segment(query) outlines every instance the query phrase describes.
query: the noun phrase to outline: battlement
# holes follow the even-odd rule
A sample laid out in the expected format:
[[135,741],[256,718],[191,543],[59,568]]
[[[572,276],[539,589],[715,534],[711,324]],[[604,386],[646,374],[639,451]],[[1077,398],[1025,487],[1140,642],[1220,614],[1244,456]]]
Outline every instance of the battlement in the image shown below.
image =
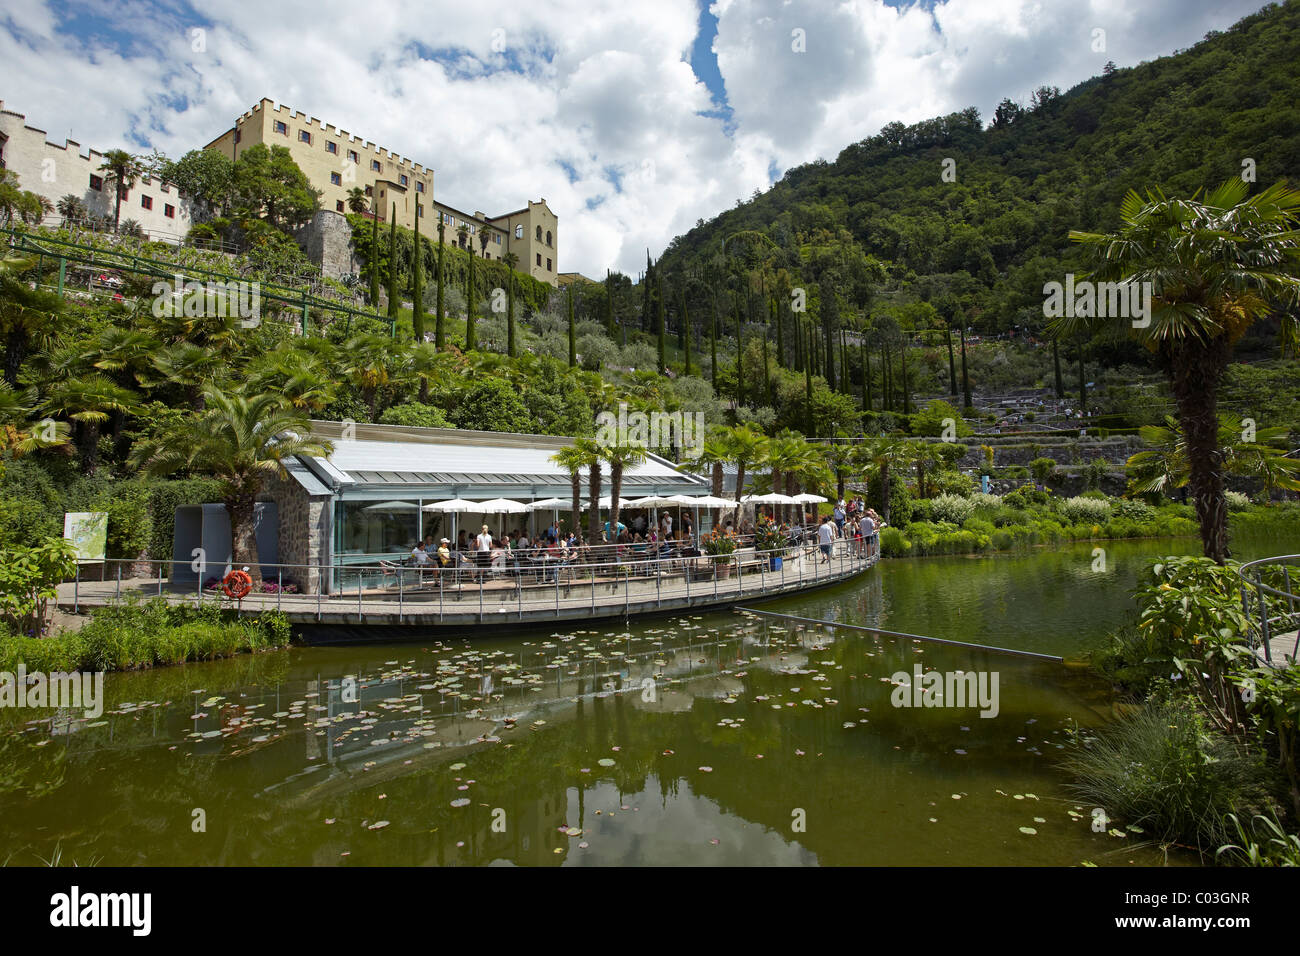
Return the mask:
[[320,132],[325,135],[338,138],[352,148],[374,157],[392,162],[400,168],[416,174],[433,174],[433,168],[416,162],[354,134],[283,104],[277,104],[269,98],[264,98],[236,119],[236,128],[247,121],[259,121],[272,114],[282,122],[293,122],[303,127]]

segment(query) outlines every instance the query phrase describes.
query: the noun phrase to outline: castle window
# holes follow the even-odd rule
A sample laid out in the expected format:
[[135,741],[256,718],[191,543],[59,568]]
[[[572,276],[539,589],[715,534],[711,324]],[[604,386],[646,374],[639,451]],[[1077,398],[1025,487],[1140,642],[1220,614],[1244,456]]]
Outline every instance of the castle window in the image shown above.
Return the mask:
[[539,268],[542,264],[542,258],[539,252],[536,256],[536,264]]
[[422,194],[425,190],[425,186],[423,182],[417,180],[416,185],[416,191]]
[[164,215],[168,218],[175,218],[175,207],[170,204],[166,204],[164,208]]
[[546,233],[546,243],[548,247],[553,246],[552,234],[549,230]]
[[376,171],[378,172],[382,171],[382,165],[380,161],[376,160],[371,160],[370,167],[372,171]]
[[336,200],[336,212],[344,213],[344,202],[341,200]]
[[539,224],[536,228],[536,240],[541,242],[542,236],[542,230]]
[[357,152],[350,149],[347,154],[347,158],[354,163],[359,163],[359,156]]
[[143,209],[148,210],[152,210],[153,207],[152,202],[152,197],[146,195],[142,195],[141,200],[142,200],[141,204]]
[[89,185],[92,190],[98,191],[102,191],[103,187],[103,178],[92,174],[89,178]]
[[406,174],[400,174],[399,179],[400,185],[404,186],[408,186],[408,178]]
[[337,143],[331,141],[327,141],[326,146],[327,152],[333,154],[337,154],[338,150],[337,147]]
[[305,130],[299,130],[299,141],[310,145],[311,141],[311,133]]
[[274,133],[283,134],[287,135],[287,126],[284,122],[278,121],[274,121]]
[[553,268],[552,259],[548,258],[546,261],[546,267],[547,271],[554,271]]
[[330,180],[331,184],[336,186],[341,185],[341,174],[336,172],[330,172]]
[[515,239],[522,239],[523,233],[523,224],[518,224],[515,229]]

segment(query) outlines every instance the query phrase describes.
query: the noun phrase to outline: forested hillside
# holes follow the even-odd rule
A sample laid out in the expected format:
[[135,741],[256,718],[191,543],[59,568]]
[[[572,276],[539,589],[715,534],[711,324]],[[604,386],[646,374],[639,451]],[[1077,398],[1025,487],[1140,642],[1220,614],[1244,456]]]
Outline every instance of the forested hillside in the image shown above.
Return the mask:
[[[769,323],[773,292],[808,285],[813,317],[821,294],[835,294],[837,324],[869,328],[875,316],[910,300],[934,303],[942,319],[958,317],[984,332],[1042,326],[1043,283],[1084,267],[1067,239],[1069,229],[1113,229],[1125,191],[1157,188],[1178,196],[1252,172],[1260,187],[1300,175],[1300,3],[1272,5],[1184,51],[1124,70],[1107,63],[1101,74],[1064,93],[1042,86],[1025,105],[1004,101],[989,119],[972,109],[908,126],[889,124],[878,134],[847,146],[833,162],[819,161],[790,170],[773,188],[674,239],[653,271],[668,283],[694,275],[725,280],[728,295],[717,302],[701,283],[686,288],[691,315],[719,309],[727,332],[733,331],[728,316]],[[781,331],[787,352],[798,347],[788,322]],[[668,301],[670,326],[675,320],[674,299]]]

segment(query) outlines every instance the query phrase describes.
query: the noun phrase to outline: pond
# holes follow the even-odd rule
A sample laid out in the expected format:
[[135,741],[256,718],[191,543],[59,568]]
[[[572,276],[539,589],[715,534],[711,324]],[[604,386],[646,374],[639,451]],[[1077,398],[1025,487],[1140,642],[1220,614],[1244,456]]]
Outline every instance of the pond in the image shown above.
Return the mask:
[[[8,709],[0,718],[0,860],[16,865],[52,860],[83,865],[602,865],[723,864],[1117,865],[1197,862],[1187,855],[1166,855],[1136,831],[1093,832],[1091,809],[1072,798],[1056,764],[1075,730],[1099,726],[1111,717],[1110,690],[1071,662],[1129,614],[1136,573],[1156,556],[1197,551],[1194,540],[1105,542],[1104,568],[1090,543],[1010,555],[887,561],[843,586],[760,606],[827,623],[804,624],[731,612],[632,621],[628,626],[476,637],[472,632],[383,647],[310,647],[207,664],[106,676],[106,711],[94,720]],[[917,665],[980,679],[991,698],[946,701],[964,706],[921,707],[920,688],[908,689]],[[884,637],[835,625],[856,624],[1060,656],[1064,663]],[[1295,550],[1294,543],[1262,538],[1234,542],[1242,558]]]

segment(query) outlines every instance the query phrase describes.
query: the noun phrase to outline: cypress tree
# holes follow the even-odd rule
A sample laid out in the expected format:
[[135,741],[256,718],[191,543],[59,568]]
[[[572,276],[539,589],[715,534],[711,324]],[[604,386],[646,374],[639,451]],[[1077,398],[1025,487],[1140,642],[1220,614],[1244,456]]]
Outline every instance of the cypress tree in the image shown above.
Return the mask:
[[907,361],[908,343],[905,338],[900,349],[901,368],[902,372],[903,406],[904,414],[911,414],[910,390],[909,386]]
[[391,212],[391,219],[389,243],[388,308],[388,318],[395,320],[397,316],[398,304],[398,270],[396,240],[396,208],[394,203]]
[[471,248],[468,259],[466,301],[466,319],[465,346],[467,351],[476,349],[475,306],[474,257]]
[[964,396],[964,407],[972,407],[972,402],[967,363],[967,356],[963,325],[960,334],[961,355],[962,363],[962,380]]
[[437,350],[444,350],[446,341],[444,301],[444,256],[445,222],[444,214],[439,211],[438,238],[438,247],[436,260],[436,306],[435,329],[435,342]]
[[949,356],[950,374],[950,394],[955,397],[957,394],[957,383],[955,367],[954,349],[951,334],[951,327],[946,328],[946,338]]
[[412,320],[413,338],[416,343],[423,343],[424,331],[424,324],[422,294],[422,278],[423,272],[422,241],[419,230],[420,219],[418,206],[414,226],[414,250],[412,287]]
[[577,368],[576,335],[576,328],[573,295],[573,287],[570,283],[567,298],[568,336],[569,368]]
[[656,328],[658,359],[658,370],[662,375],[667,371],[666,356],[666,344],[665,311],[663,296],[662,279],[657,277],[656,286]]
[[[1052,354],[1054,366],[1055,378],[1055,392],[1058,399],[1064,398],[1065,393],[1063,383],[1057,340],[1054,336],[1052,339]],[[962,344],[963,368],[965,361],[964,334]]]
[[870,376],[869,355],[864,336],[860,341],[860,356],[862,375],[861,394],[863,411],[871,411]]
[[717,381],[717,343],[718,321],[716,295],[715,293],[710,330],[711,376],[711,383],[716,395],[718,382]]
[[763,356],[763,393],[764,397],[763,404],[771,403],[771,388],[769,366],[768,338],[765,335],[762,340]]
[[683,287],[680,291],[680,320],[683,333],[682,339],[684,354],[685,369],[684,374],[688,376],[692,374],[689,315]]
[[514,268],[507,262],[507,355],[512,358],[517,356],[516,329],[516,323],[514,307]]
[[737,343],[736,377],[737,377],[736,392],[737,408],[742,407],[744,400],[744,383],[743,360],[743,337],[738,334]]
[[612,342],[615,338],[615,323],[613,303],[614,293],[614,288],[611,270],[607,269],[606,294],[606,332]]
[[370,300],[371,308],[377,310],[379,302],[380,292],[379,269],[378,223],[377,214],[372,213],[372,231],[370,247]]
[[[811,362],[805,362],[805,434],[811,438],[813,434],[812,374]],[[808,351],[811,351],[812,340],[815,336],[810,326],[807,335],[807,343]]]
[[773,295],[771,302],[771,309],[772,317],[775,328],[776,348],[775,355],[777,367],[785,366],[782,311],[779,305],[777,296]]
[[1078,370],[1079,394],[1079,405],[1080,411],[1086,413],[1087,409],[1087,399],[1086,380],[1084,358],[1084,341],[1080,339],[1077,346]]
[[834,363],[835,297],[830,277],[824,277],[821,283],[821,293],[820,306],[824,330],[825,366],[825,377],[830,391],[836,391],[836,377]]

